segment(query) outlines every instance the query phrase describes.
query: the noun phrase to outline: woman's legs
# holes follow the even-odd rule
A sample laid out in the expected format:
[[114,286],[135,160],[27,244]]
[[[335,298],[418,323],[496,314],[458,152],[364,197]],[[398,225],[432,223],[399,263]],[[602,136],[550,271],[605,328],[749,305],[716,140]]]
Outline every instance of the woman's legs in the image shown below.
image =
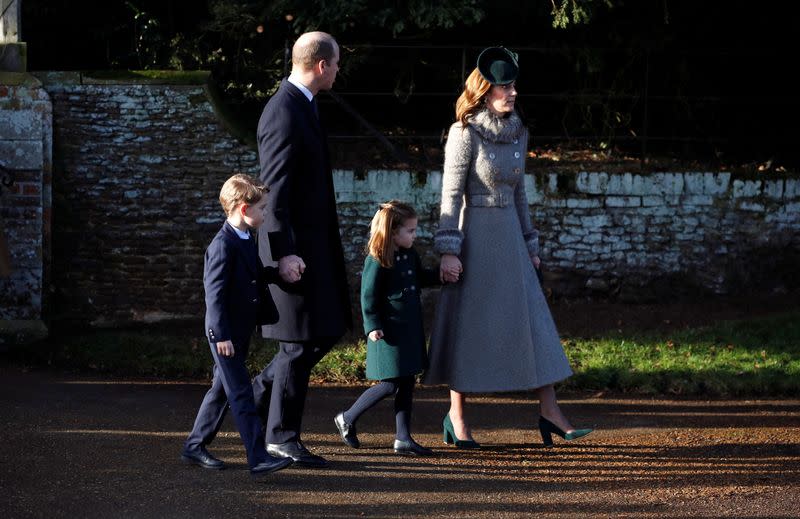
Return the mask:
[[451,420],[456,438],[460,440],[473,440],[470,428],[466,423],[464,419],[464,405],[466,401],[466,398],[464,394],[451,389],[450,392],[450,397],[451,405],[449,411],[450,420]]
[[547,419],[566,433],[571,432],[575,430],[570,423],[559,407],[553,385],[548,385],[536,389],[535,391],[540,403],[540,415]]

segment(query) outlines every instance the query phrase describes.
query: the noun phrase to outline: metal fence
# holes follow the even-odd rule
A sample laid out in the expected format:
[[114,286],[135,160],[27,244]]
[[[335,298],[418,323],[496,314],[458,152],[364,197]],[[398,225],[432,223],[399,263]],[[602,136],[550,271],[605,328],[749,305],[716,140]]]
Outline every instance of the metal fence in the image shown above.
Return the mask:
[[[606,148],[618,147],[645,158],[652,154],[675,153],[689,157],[734,154],[760,156],[772,154],[793,155],[797,134],[794,118],[799,104],[790,84],[763,77],[765,69],[776,75],[787,68],[781,57],[768,49],[681,49],[538,47],[510,46],[520,56],[519,103],[528,119],[534,146],[573,145]],[[482,47],[449,45],[342,45],[342,70],[333,95],[326,101],[331,141],[342,143],[383,138],[400,150],[413,141],[437,145],[454,117],[454,103]]]

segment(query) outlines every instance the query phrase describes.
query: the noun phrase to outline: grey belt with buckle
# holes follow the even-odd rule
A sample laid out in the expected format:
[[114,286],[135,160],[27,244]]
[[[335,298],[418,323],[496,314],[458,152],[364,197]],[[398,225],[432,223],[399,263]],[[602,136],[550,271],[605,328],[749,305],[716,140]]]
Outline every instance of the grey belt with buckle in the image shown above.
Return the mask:
[[481,195],[466,195],[466,205],[473,207],[507,207],[510,203],[510,197],[502,193],[494,193],[496,194]]

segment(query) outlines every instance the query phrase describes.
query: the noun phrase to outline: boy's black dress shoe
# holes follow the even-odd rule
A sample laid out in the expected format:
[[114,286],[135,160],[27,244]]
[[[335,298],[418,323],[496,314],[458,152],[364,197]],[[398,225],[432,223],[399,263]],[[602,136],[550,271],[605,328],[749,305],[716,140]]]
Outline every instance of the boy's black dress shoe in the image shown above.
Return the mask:
[[347,423],[342,413],[341,412],[334,417],[334,422],[344,443],[350,447],[356,449],[360,447],[360,442],[357,436],[355,425]]
[[322,468],[328,465],[327,461],[322,457],[312,453],[299,441],[292,441],[279,444],[267,444],[267,452],[272,456],[280,458],[290,458],[296,465],[316,468]]
[[407,441],[395,439],[394,442],[394,451],[398,454],[410,456],[429,456],[433,455],[433,451],[416,443],[413,439]]
[[225,463],[211,455],[203,446],[197,447],[199,448],[188,450],[189,449],[184,449],[181,454],[181,460],[185,463],[198,465],[204,468],[220,470],[225,468]]
[[292,460],[289,458],[279,458],[268,456],[267,460],[250,469],[251,476],[254,478],[258,478],[267,474],[286,468],[292,464]]

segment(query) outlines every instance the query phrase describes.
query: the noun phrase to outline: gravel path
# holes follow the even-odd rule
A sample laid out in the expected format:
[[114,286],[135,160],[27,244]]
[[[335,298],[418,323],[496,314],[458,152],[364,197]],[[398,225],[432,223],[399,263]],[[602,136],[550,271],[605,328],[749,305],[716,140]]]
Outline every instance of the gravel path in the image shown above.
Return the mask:
[[310,390],[304,442],[332,463],[328,470],[288,468],[259,483],[248,478],[243,451],[230,419],[211,450],[231,466],[220,473],[180,464],[178,452],[206,388],[205,384],[94,379],[0,366],[0,412],[5,437],[0,445],[0,517],[32,517],[492,517],[797,517],[800,513],[800,400],[680,400],[623,398],[604,395],[562,395],[562,406],[577,426],[594,426],[598,431],[579,443],[558,443],[554,449],[544,449],[531,427],[536,417],[530,398],[521,394],[474,398],[468,408],[474,419],[475,437],[487,447],[479,452],[461,452],[441,444],[441,419],[448,405],[444,388],[428,388],[417,391],[414,420],[417,440],[436,449],[435,458],[399,458],[391,453],[393,418],[389,401],[381,404],[359,422],[363,449],[352,451],[339,442],[331,417],[356,397],[363,388],[318,386]]

